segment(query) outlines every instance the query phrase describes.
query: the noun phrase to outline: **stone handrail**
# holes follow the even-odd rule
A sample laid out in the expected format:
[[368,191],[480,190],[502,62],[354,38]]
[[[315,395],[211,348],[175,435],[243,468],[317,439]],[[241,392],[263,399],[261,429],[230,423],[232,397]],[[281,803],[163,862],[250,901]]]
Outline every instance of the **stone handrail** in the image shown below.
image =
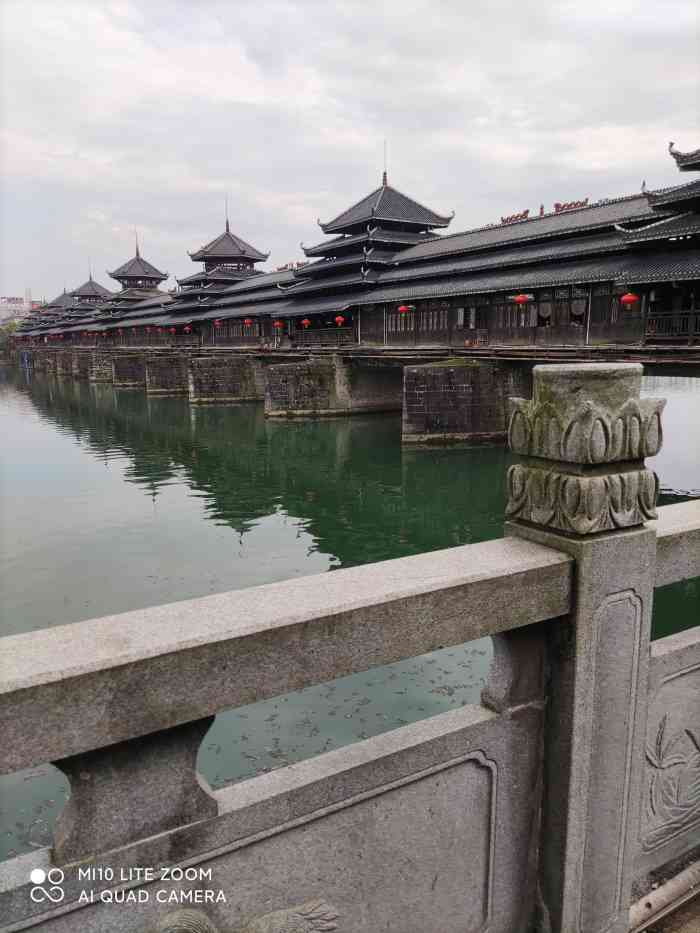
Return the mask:
[[485,542],[175,603],[4,638],[0,673],[0,731],[7,739],[0,751],[0,774],[150,733],[245,704],[446,646],[509,630],[565,614],[570,609],[571,557],[514,537]]

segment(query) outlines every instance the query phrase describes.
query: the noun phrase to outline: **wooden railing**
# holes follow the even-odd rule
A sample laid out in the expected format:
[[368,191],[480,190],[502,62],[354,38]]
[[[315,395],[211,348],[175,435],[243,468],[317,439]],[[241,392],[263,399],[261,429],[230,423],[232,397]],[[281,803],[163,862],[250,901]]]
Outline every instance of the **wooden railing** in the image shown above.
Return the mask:
[[700,342],[700,309],[692,311],[651,311],[647,317],[645,329],[645,342],[650,343],[657,343],[670,342],[691,344],[695,342]]

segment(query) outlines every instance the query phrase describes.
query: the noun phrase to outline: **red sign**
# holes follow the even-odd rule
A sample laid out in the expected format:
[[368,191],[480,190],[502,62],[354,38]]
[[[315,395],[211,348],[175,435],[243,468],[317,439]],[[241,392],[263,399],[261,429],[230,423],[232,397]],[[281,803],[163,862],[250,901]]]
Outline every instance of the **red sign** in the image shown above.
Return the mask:
[[529,215],[529,209],[507,216],[501,216],[501,224],[508,224],[528,219]]
[[555,213],[582,208],[588,206],[588,197],[584,200],[565,202],[555,202],[554,207]]

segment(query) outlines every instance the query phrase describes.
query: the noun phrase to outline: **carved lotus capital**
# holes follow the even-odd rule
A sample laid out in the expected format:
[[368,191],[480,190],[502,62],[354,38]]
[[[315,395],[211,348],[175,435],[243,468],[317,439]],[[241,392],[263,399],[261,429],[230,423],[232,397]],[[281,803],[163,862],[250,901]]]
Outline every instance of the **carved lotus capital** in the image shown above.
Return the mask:
[[552,469],[517,464],[510,467],[507,476],[508,497],[505,515],[510,519],[516,519],[579,535],[585,535],[608,530],[632,527],[657,517],[656,506],[658,491],[658,479],[651,470],[641,469],[603,475],[574,474]]

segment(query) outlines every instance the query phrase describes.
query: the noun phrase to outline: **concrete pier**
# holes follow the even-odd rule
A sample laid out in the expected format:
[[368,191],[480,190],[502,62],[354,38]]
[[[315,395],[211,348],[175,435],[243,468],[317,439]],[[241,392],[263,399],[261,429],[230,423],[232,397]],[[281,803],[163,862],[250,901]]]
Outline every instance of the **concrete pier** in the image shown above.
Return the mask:
[[265,384],[264,365],[260,358],[251,355],[235,354],[214,354],[206,356],[196,356],[189,359],[188,382],[189,401],[198,404],[245,401],[259,401],[265,398]]
[[266,372],[265,413],[267,417],[323,417],[401,409],[402,365],[393,361],[351,360],[334,355],[329,357],[314,357],[300,362],[269,366]]
[[445,443],[467,441],[500,441],[505,439],[507,428],[507,397],[529,395],[531,387],[531,367],[524,365],[458,358],[443,361],[406,367],[404,373],[402,439],[404,443]]

